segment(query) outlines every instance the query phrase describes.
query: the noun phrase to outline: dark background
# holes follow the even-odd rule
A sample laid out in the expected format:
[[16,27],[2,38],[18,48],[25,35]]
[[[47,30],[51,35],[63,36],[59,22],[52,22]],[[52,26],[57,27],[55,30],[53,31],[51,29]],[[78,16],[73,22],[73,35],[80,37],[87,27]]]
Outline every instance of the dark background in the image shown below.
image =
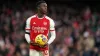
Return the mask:
[[[45,0],[49,5],[47,6],[52,5],[58,5],[59,4],[64,5],[77,9],[82,9],[87,6],[89,6],[93,12],[94,10],[99,11],[100,9],[99,5],[100,7],[100,1],[98,0]],[[33,6],[35,6],[35,3],[40,0],[0,0],[0,5],[1,3],[0,8],[1,9],[5,4],[6,6],[7,7],[11,9],[16,9],[17,8],[17,9],[24,5],[26,7],[29,9],[29,8],[33,8],[34,10]],[[16,7],[16,8],[12,8],[15,7]],[[21,6],[20,7],[20,5],[21,5]]]

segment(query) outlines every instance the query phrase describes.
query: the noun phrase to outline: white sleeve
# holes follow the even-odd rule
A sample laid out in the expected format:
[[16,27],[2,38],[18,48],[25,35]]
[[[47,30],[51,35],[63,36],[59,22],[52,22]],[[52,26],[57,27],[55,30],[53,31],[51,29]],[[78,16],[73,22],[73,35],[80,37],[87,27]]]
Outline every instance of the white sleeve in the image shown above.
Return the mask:
[[53,20],[51,18],[50,23],[50,31],[55,30],[55,24]]
[[51,20],[50,23],[50,32],[51,36],[49,40],[48,39],[48,44],[51,44],[54,40],[56,37],[55,28],[55,24],[53,20]]
[[37,17],[35,15],[30,17],[26,20],[26,27],[25,28],[26,32],[30,32],[31,27],[30,29],[30,23],[32,18]]
[[26,21],[26,25],[25,30],[30,30],[30,24],[31,18],[28,18]]
[[32,18],[36,17],[36,15],[33,16],[29,17],[26,21],[26,25],[25,30],[26,34],[25,32],[25,38],[28,43],[30,43],[30,35],[26,33],[30,33],[30,28],[31,30],[30,25],[30,23]]
[[55,29],[54,31],[50,31],[51,36],[49,40],[48,39],[48,44],[51,44],[54,40],[56,38]]
[[25,38],[28,43],[30,43],[30,35],[29,34],[25,34]]
[[28,18],[26,21],[26,25],[25,30],[26,34],[25,32],[25,38],[28,43],[30,43],[30,35],[26,33],[30,33],[30,22],[31,18]]

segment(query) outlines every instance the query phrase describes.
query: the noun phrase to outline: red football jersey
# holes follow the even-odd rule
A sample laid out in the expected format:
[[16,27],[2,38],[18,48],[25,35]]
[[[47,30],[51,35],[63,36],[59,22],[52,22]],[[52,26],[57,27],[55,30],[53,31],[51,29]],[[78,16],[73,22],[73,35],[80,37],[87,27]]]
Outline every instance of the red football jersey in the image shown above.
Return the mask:
[[[31,41],[35,41],[36,36],[40,34],[42,34],[46,36],[47,36],[48,39],[48,35],[50,30],[54,30],[54,21],[50,18],[47,16],[42,17],[44,18],[38,18],[38,16],[36,15],[33,16],[27,19],[26,26],[26,30],[29,30],[30,34],[30,39]],[[30,45],[30,49],[41,50],[48,50],[48,47],[44,48],[41,48],[37,46],[34,46]]]

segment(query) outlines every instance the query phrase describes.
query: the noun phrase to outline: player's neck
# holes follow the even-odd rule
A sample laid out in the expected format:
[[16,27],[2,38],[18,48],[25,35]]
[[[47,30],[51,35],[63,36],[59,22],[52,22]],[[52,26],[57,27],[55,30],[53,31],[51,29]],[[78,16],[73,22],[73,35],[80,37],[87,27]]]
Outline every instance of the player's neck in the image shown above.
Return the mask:
[[37,15],[39,18],[43,18],[44,16],[45,15],[41,13],[37,13]]

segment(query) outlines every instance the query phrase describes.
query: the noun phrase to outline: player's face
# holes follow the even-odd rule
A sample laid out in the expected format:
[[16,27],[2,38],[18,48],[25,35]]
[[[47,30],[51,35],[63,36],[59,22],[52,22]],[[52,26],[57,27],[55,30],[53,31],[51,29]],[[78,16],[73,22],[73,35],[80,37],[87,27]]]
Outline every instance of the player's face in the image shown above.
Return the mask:
[[45,3],[41,3],[40,6],[40,12],[44,14],[48,13],[47,12],[47,4]]

